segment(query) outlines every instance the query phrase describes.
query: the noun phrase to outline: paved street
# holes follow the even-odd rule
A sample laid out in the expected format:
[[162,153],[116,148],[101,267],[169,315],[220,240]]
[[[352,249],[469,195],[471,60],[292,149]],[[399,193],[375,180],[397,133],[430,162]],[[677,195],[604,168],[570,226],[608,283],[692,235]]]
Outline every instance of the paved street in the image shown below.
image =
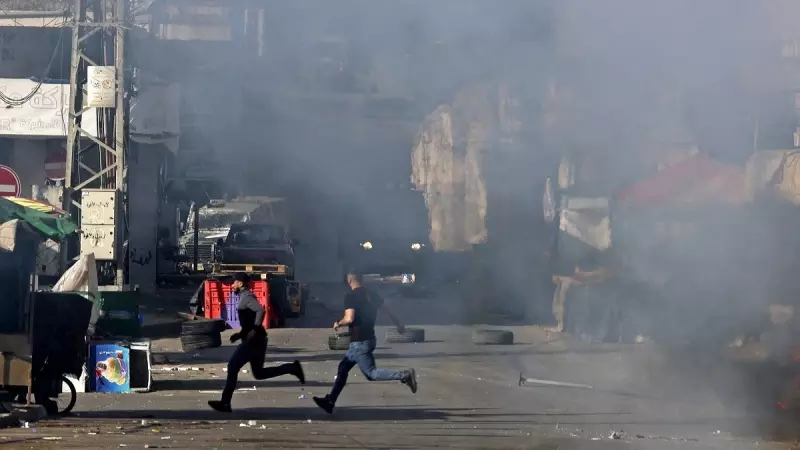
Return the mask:
[[[205,402],[218,397],[225,375],[224,362],[232,347],[208,350],[192,355],[181,353],[176,338],[156,341],[155,391],[145,394],[111,395],[81,394],[74,416],[59,421],[47,420],[30,429],[3,430],[0,447],[13,448],[350,448],[416,449],[421,448],[640,449],[792,449],[789,443],[771,443],[762,419],[734,395],[720,395],[723,378],[728,392],[746,391],[723,367],[710,372],[669,362],[649,345],[621,346],[578,344],[537,327],[522,325],[502,327],[515,331],[515,346],[476,346],[471,343],[472,327],[445,323],[458,312],[457,299],[442,295],[428,299],[396,299],[408,323],[425,327],[427,342],[418,344],[387,344],[379,338],[378,363],[389,368],[417,367],[420,391],[416,396],[398,383],[369,383],[355,370],[333,416],[329,416],[314,406],[310,396],[324,394],[331,385],[340,353],[326,350],[328,331],[320,326],[335,319],[336,294],[322,290],[307,319],[294,328],[270,331],[270,363],[299,359],[305,364],[308,384],[302,387],[292,378],[256,383],[249,374],[243,374],[234,401],[234,414],[226,415],[209,411]],[[565,388],[546,386],[517,386],[520,371],[531,377],[592,385],[593,389]]]

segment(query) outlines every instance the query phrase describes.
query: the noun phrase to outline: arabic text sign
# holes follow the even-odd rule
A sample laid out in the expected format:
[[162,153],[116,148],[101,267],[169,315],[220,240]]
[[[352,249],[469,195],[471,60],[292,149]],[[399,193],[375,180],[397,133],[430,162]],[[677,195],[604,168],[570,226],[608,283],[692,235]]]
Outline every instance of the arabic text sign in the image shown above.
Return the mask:
[[[65,84],[42,84],[33,96],[24,104],[12,107],[0,101],[0,136],[27,136],[50,137],[65,137],[68,131],[70,87]],[[16,99],[26,97],[36,88],[38,83],[25,79],[0,79],[0,91],[9,97]],[[93,108],[82,115],[82,127],[92,135],[96,136],[96,112]]]
[[116,72],[114,66],[89,66],[87,69],[87,106],[94,108],[100,107],[105,108],[114,108],[116,105]]

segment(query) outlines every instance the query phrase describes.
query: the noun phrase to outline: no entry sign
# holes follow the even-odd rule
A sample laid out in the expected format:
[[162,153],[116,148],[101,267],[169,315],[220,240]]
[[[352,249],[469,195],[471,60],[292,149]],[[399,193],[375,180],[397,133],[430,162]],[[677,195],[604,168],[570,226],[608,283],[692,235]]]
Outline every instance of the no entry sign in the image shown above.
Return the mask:
[[45,172],[47,177],[52,180],[61,180],[65,178],[66,172],[66,151],[58,151],[60,152],[51,153],[45,160]]
[[21,191],[21,183],[19,178],[15,171],[9,167],[4,165],[0,165],[0,197],[16,197],[20,195]]

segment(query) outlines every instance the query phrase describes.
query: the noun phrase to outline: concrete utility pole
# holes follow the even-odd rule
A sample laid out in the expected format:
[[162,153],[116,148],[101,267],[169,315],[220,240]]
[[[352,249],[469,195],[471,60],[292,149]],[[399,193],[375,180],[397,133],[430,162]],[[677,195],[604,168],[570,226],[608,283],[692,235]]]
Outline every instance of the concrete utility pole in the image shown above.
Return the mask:
[[[128,26],[129,0],[74,0],[70,80],[70,116],[67,139],[66,175],[64,186],[63,207],[81,217],[81,252],[94,252],[99,264],[113,264],[115,289],[122,289],[125,281],[126,255],[123,246],[127,235],[126,204],[126,156],[128,109],[126,95],[127,79],[125,59],[125,39]],[[102,61],[96,63],[85,51],[88,43],[97,38],[113,39],[115,90],[113,106],[98,108],[98,117],[109,112],[114,115],[113,132],[107,124],[97,137],[89,135],[81,125],[82,115],[91,108],[83,106],[86,99],[83,83],[98,83],[109,80],[89,79],[89,66],[102,66]],[[61,244],[61,271],[66,269],[69,255],[77,252],[67,244]],[[89,200],[93,196],[109,200]]]

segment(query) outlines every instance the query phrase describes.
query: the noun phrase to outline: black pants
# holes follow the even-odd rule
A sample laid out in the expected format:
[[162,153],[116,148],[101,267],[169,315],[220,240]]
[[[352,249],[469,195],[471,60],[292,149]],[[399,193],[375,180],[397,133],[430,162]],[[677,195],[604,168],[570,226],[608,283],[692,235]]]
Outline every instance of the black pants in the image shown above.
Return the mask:
[[267,347],[267,337],[260,334],[250,341],[242,341],[236,349],[228,362],[226,384],[222,394],[222,403],[230,404],[237,383],[239,371],[249,362],[253,376],[256,380],[261,380],[268,379],[292,373],[295,368],[294,364],[290,363],[272,367],[264,367],[265,355]]

